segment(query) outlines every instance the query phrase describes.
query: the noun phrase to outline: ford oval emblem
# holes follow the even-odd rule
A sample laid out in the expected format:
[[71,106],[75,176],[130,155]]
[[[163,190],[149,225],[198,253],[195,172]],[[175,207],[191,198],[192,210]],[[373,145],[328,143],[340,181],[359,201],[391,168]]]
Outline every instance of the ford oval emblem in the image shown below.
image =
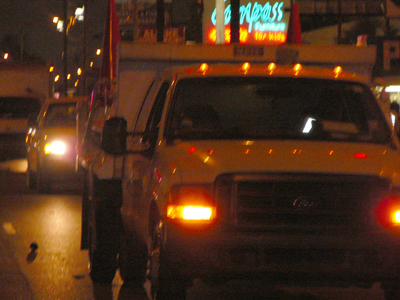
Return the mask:
[[293,207],[298,208],[312,208],[317,206],[318,204],[317,200],[313,199],[309,197],[303,196],[301,196],[299,197],[293,201]]

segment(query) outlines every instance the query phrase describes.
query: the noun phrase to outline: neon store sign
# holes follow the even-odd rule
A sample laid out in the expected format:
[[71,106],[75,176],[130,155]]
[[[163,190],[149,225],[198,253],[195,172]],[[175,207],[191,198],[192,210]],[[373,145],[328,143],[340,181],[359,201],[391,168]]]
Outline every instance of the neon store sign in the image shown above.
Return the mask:
[[[239,18],[240,30],[239,35],[240,43],[247,44],[247,43],[268,44],[277,45],[285,43],[287,35],[288,16],[284,15],[284,6],[285,2],[277,2],[273,3],[267,2],[264,5],[257,2],[250,2],[245,5],[241,5],[239,11]],[[216,43],[216,8],[215,8],[211,15],[211,21],[210,25],[206,30],[206,42],[211,43]],[[225,43],[230,43],[231,4],[226,6],[224,13],[225,37]]]

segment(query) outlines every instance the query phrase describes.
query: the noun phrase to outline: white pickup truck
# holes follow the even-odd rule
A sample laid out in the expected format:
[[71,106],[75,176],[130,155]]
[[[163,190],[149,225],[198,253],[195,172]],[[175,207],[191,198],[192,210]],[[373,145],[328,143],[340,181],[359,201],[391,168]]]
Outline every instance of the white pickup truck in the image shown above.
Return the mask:
[[314,68],[297,63],[282,65],[271,63],[202,63],[164,68],[153,77],[142,102],[134,104],[139,108],[130,120],[112,113],[104,108],[113,103],[110,94],[94,96],[83,148],[86,174],[83,200],[83,243],[89,250],[92,281],[111,282],[118,267],[124,281],[144,283],[146,272],[151,284],[151,294],[154,299],[185,299],[187,288],[196,277],[206,282],[253,278],[301,285],[320,284],[369,287],[380,281],[387,300],[400,299],[400,149],[399,141],[371,89],[362,78],[337,67],[329,69]]

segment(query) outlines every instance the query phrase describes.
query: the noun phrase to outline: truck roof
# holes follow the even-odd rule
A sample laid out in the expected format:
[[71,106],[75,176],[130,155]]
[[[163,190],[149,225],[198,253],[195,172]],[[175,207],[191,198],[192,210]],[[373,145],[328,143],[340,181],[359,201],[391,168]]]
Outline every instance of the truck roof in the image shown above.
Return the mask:
[[131,68],[133,64],[137,64],[142,70],[144,66],[148,69],[159,70],[167,66],[182,65],[205,62],[210,63],[238,63],[249,62],[253,64],[267,64],[271,62],[277,62],[277,56],[279,52],[291,52],[293,51],[297,53],[297,61],[305,66],[322,67],[333,68],[339,65],[347,72],[354,72],[363,77],[365,81],[372,82],[372,71],[374,67],[376,59],[376,46],[370,45],[363,47],[357,47],[353,45],[287,45],[275,46],[237,45],[233,44],[227,45],[209,45],[203,44],[191,45],[187,45],[167,43],[145,44],[137,42],[124,42],[120,44],[119,65],[120,70],[127,70]]
[[263,64],[255,64],[245,63],[231,64],[233,63],[226,64],[222,63],[216,64],[201,63],[203,64],[195,64],[184,66],[178,66],[169,68],[162,72],[166,77],[178,75],[179,78],[187,77],[224,76],[258,76],[281,77],[317,78],[324,79],[338,80],[355,81],[365,83],[364,79],[354,73],[344,72],[342,66],[337,66],[331,69],[314,67],[308,67],[298,63],[291,65],[279,65],[275,63]]

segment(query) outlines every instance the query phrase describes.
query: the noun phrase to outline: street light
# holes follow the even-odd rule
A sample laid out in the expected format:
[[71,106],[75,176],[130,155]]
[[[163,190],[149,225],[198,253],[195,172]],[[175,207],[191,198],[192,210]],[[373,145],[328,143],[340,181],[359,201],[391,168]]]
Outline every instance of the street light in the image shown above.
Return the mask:
[[80,8],[78,8],[80,7],[76,8],[75,13],[75,19],[78,21],[84,21],[85,6],[84,8],[84,6]]

